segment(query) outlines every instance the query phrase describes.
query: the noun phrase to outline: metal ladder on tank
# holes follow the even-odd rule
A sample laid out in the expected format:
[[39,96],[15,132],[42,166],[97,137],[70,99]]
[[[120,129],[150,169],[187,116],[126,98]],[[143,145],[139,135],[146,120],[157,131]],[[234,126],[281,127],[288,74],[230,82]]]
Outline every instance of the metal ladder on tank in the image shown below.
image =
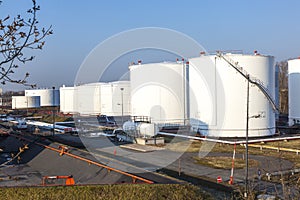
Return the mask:
[[249,74],[243,67],[239,66],[238,62],[236,62],[227,56],[222,53],[221,51],[217,51],[217,52],[216,56],[223,59],[224,60],[239,73],[252,84],[256,85],[264,95],[272,106],[272,109],[276,112],[280,111],[279,110],[273,98],[270,94],[269,90],[265,87],[263,82],[257,78]]

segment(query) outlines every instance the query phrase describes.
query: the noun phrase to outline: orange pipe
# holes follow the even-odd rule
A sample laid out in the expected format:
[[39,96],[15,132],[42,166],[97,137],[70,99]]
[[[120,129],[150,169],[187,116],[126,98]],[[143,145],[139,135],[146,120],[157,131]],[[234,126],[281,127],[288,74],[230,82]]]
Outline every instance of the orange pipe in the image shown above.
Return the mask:
[[42,146],[47,149],[58,152],[59,153],[62,155],[64,154],[73,158],[81,160],[86,162],[90,164],[93,164],[100,167],[105,168],[110,171],[112,171],[131,177],[134,183],[138,180],[142,181],[149,184],[153,184],[154,182],[150,180],[134,175],[117,169],[104,165],[94,161],[77,155],[67,152],[61,150],[41,143],[32,141],[32,140],[20,136],[10,133],[8,133],[9,135],[20,138],[26,141],[32,142],[38,145]]

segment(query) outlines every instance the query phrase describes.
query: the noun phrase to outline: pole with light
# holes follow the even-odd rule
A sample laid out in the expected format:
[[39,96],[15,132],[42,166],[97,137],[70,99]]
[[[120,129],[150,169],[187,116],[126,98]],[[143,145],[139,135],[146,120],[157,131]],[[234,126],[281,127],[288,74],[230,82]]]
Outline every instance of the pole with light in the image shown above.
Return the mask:
[[55,88],[53,85],[52,90],[52,95],[53,99],[52,97],[53,105],[52,115],[53,119],[53,128],[52,133],[54,137],[55,133]]
[[249,89],[250,80],[249,73],[247,76],[247,103],[246,118],[247,116],[246,121],[246,159],[245,157],[246,161],[246,169],[245,186],[245,195],[244,193],[245,198],[248,198],[248,143],[249,127],[249,91],[250,87]]
[[28,96],[26,96],[26,115],[28,118]]

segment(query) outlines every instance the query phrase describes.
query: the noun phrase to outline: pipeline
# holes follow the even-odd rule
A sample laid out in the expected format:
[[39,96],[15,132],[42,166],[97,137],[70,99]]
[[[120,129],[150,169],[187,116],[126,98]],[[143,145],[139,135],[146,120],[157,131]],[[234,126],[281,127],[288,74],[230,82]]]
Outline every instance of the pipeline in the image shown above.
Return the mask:
[[260,148],[260,150],[266,149],[277,150],[278,152],[280,151],[293,152],[297,154],[298,155],[300,151],[300,149],[287,148],[283,147],[277,147],[268,145],[254,144],[249,144],[250,147],[256,148]]
[[13,136],[21,139],[25,141],[31,142],[50,150],[54,151],[58,153],[62,156],[62,155],[66,155],[71,157],[88,163],[88,164],[92,164],[97,166],[100,167],[104,168],[108,170],[108,172],[113,171],[120,174],[127,176],[132,178],[134,184],[138,180],[144,182],[144,183],[153,184],[154,182],[150,180],[134,175],[117,169],[110,167],[100,163],[94,161],[77,155],[70,153],[65,146],[60,146],[60,148],[56,148],[40,143],[18,135],[11,133],[7,133],[11,136]]
[[[203,137],[192,136],[186,135],[178,134],[163,132],[157,132],[157,134],[161,135],[178,137],[182,138],[186,138],[188,139],[204,141],[211,142],[226,144],[232,145],[239,144],[239,145],[247,143],[245,142],[247,141],[243,139],[239,141],[233,141],[215,138]],[[262,139],[249,139],[248,143],[250,144],[252,143],[269,142],[282,141],[289,140],[293,140],[300,139],[300,136],[298,135],[294,136],[280,137],[260,138]]]

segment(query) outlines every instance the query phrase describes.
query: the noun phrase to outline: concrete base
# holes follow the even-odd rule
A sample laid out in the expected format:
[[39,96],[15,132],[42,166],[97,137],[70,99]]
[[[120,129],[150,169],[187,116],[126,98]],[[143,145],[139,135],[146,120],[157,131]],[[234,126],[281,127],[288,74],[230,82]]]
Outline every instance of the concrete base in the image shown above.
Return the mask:
[[145,153],[147,152],[151,152],[160,150],[164,150],[164,148],[154,146],[150,146],[137,144],[127,144],[123,145],[120,145],[121,148],[123,148],[137,151]]
[[159,137],[157,138],[136,138],[137,145],[138,144],[144,145],[148,145],[152,144],[150,145],[164,144],[164,139],[163,137]]

